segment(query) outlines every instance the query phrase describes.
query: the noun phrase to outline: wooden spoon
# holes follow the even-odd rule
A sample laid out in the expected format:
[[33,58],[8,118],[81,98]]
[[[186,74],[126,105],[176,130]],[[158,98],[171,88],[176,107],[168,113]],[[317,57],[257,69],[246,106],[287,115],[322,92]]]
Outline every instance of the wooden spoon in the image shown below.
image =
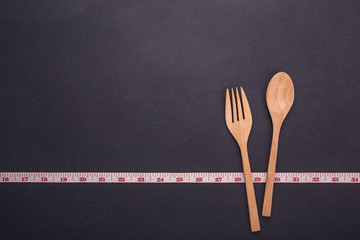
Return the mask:
[[272,200],[276,165],[278,146],[279,137],[281,126],[290,109],[292,106],[294,99],[294,86],[292,81],[290,77],[287,73],[283,72],[279,72],[272,78],[268,86],[266,96],[267,105],[272,119],[273,127],[273,132],[271,149],[270,153],[265,192],[262,215],[266,217],[271,217]]

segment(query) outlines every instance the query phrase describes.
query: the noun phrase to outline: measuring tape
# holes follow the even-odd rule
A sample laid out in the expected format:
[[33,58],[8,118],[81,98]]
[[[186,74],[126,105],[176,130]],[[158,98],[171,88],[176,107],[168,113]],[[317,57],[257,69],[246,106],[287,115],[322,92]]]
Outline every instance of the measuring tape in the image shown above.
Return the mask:
[[[0,172],[0,182],[3,183],[244,183],[244,176],[242,172],[156,172]],[[275,182],[278,183],[359,183],[360,173],[340,172],[293,172],[291,173],[279,172],[275,174]],[[252,175],[254,183],[266,183],[266,172],[254,172]]]

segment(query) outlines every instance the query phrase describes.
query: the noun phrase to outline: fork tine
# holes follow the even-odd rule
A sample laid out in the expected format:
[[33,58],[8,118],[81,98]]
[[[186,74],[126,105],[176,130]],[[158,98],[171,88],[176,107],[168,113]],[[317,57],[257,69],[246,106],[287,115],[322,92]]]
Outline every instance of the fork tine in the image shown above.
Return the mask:
[[233,116],[233,120],[234,122],[238,121],[237,112],[236,104],[235,100],[235,96],[233,88],[231,88],[232,94],[231,93],[232,97],[232,104]]
[[237,87],[236,86],[236,91],[237,103],[238,117],[239,121],[242,119],[244,119],[243,114],[243,112],[240,100],[239,92]]
[[244,116],[245,119],[248,120],[252,121],[252,116],[249,104],[246,96],[244,91],[242,87],[241,88],[241,97],[243,106]]
[[227,124],[232,123],[232,119],[231,106],[230,100],[229,89],[227,89],[226,92],[225,110],[225,120]]

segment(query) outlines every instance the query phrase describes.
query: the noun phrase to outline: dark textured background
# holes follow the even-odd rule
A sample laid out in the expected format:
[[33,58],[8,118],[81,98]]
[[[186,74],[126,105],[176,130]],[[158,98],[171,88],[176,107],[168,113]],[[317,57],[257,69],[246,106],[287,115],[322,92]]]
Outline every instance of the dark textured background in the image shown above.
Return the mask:
[[[266,171],[271,138],[271,123],[265,101],[266,86],[277,71],[286,71],[292,77],[295,87],[295,102],[283,126],[278,157],[277,171],[360,171],[359,153],[360,91],[360,3],[356,1],[278,1],[155,0],[151,1],[11,1],[0,2],[0,171],[242,171],[239,151],[224,122],[224,94],[227,87],[244,86],[253,113],[253,127],[249,142],[249,152],[252,170],[258,172]],[[124,184],[89,185],[71,184],[0,184],[0,239],[125,239],[307,239],[343,239],[356,237],[360,213],[359,202],[359,186],[351,184],[277,184],[274,191],[273,216],[269,219],[261,218],[262,232],[250,234],[244,184]],[[255,188],[260,212],[265,184],[256,184]]]

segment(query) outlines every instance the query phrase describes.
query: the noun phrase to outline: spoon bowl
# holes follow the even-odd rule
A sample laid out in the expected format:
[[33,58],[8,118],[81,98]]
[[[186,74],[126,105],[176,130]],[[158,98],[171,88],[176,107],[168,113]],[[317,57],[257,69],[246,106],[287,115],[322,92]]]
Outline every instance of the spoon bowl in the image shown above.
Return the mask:
[[290,77],[286,72],[280,72],[274,75],[269,84],[267,89],[266,98],[267,105],[272,119],[278,121],[282,122],[285,118],[293,104],[294,100],[294,86],[292,81]]

